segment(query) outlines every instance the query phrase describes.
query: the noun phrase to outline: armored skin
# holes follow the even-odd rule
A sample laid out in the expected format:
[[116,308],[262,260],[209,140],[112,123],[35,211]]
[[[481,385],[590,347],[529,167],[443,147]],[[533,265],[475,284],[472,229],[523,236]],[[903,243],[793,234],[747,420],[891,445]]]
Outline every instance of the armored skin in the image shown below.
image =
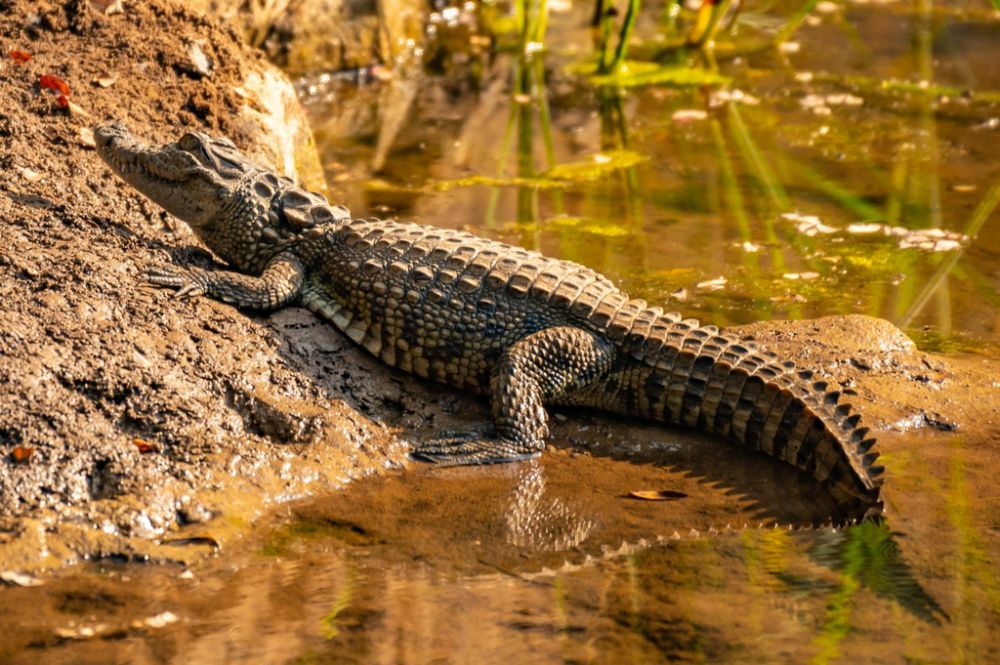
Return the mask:
[[448,435],[416,445],[415,457],[443,464],[477,464],[523,460],[541,453],[547,433],[546,405],[577,405],[701,430],[791,463],[825,485],[851,515],[879,514],[882,471],[868,429],[859,426],[860,417],[822,382],[731,334],[629,298],[603,276],[582,266],[463,232],[375,219],[352,219],[347,210],[247,159],[228,140],[191,132],[165,146],[145,146],[118,124],[94,130],[99,156],[126,182],[185,222],[235,272],[179,268],[153,268],[147,275],[152,284],[176,289],[179,296],[207,295],[242,308],[271,310],[290,305],[303,305],[390,366],[490,398],[493,423],[490,431]]

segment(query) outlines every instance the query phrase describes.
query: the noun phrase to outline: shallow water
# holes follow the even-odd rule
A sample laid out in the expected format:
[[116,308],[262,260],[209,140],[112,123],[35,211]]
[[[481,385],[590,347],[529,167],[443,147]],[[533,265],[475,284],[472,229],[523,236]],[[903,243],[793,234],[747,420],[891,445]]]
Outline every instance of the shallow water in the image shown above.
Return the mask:
[[[940,529],[937,499],[916,525],[906,520],[846,527],[791,528],[775,521],[823,514],[822,502],[794,472],[747,453],[717,454],[710,441],[680,437],[680,447],[705,448],[717,466],[741,475],[741,492],[726,490],[726,482],[709,483],[650,460],[664,457],[663,448],[623,460],[565,450],[546,455],[540,463],[473,469],[413,470],[354,484],[343,493],[289,509],[258,525],[247,542],[191,569],[105,562],[60,574],[43,587],[5,590],[4,640],[22,647],[4,654],[5,662],[32,663],[40,653],[52,663],[235,662],[287,663],[724,662],[990,662],[997,652],[996,524],[963,497],[963,469],[942,494],[948,518]],[[655,502],[629,498],[627,490],[667,488],[698,499]],[[723,514],[734,523],[704,528]]]
[[[107,561],[60,574],[40,589],[7,588],[4,657],[12,662],[128,662],[587,663],[718,662],[996,662],[1000,657],[1000,502],[991,469],[1000,467],[995,436],[976,440],[915,428],[891,461],[898,502],[884,524],[829,525],[830,500],[791,469],[697,436],[629,425],[631,441],[621,442],[622,422],[571,415],[557,427],[558,448],[536,463],[485,469],[409,470],[355,483],[342,493],[283,510],[255,528],[241,552],[228,551],[190,570]],[[396,216],[488,235],[597,268],[634,294],[719,324],[842,313],[871,313],[904,328],[925,350],[970,351],[986,362],[1000,343],[1000,212],[1000,21],[977,3],[841,3],[801,27],[785,50],[751,48],[762,36],[773,35],[791,12],[787,3],[764,15],[746,11],[737,40],[719,36],[716,62],[691,61],[732,79],[726,86],[602,88],[569,71],[592,51],[585,5],[553,17],[543,54],[527,60],[508,52],[442,51],[422,79],[355,88],[324,85],[317,76],[302,81],[334,197],[360,215]],[[654,37],[657,9],[646,8],[632,55],[649,59],[664,48]],[[670,501],[643,501],[628,494],[667,490]]]
[[[1000,185],[1000,68],[996,67],[998,21],[918,2],[874,6],[848,3],[830,14],[813,13],[819,25],[803,25],[793,38],[798,51],[753,50],[762,16],[750,16],[736,43],[719,43],[718,71],[732,81],[725,87],[596,87],[567,72],[592,52],[588,33],[559,25],[586,25],[587,6],[557,17],[546,41],[553,50],[526,62],[512,54],[456,54],[441,68],[459,70],[464,76],[428,77],[417,87],[404,83],[357,91],[339,90],[335,106],[323,103],[324,86],[313,83],[312,114],[334,194],[358,213],[400,217],[470,230],[580,262],[605,272],[632,294],[722,323],[854,312],[886,317],[931,347],[976,346],[999,339],[997,262],[1000,248],[993,212]],[[950,235],[886,235],[886,227],[958,234],[960,250]],[[653,56],[658,50],[648,25],[639,34],[648,38],[633,53]],[[937,242],[942,251],[900,248],[906,242]],[[818,217],[815,223],[782,218],[789,213]],[[978,225],[982,231],[970,242],[960,238]],[[527,178],[521,186],[487,186]],[[788,11],[765,14],[778,24]],[[697,72],[713,68],[692,57]],[[742,56],[723,55],[735,49],[751,49]],[[687,60],[667,54],[660,61]]]

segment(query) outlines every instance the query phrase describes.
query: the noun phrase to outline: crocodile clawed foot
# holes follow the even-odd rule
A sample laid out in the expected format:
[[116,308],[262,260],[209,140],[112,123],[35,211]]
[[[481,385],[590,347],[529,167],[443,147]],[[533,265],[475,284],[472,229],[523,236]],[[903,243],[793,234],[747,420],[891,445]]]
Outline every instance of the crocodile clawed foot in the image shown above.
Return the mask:
[[179,299],[202,296],[206,293],[205,286],[196,273],[184,269],[174,268],[149,268],[146,273],[147,282],[156,286],[176,289],[173,297]]
[[499,438],[488,438],[480,432],[458,433],[447,432],[442,436],[416,445],[411,452],[411,457],[419,461],[427,462],[442,466],[479,465],[524,461],[538,456],[541,451]]

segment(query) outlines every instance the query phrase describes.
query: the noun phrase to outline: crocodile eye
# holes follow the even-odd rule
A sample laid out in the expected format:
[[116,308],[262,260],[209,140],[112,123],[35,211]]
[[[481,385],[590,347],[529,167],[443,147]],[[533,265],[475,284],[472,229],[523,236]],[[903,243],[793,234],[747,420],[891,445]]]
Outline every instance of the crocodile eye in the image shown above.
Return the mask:
[[178,142],[178,146],[182,149],[186,151],[192,152],[196,150],[200,147],[201,143],[198,137],[192,133],[184,134]]

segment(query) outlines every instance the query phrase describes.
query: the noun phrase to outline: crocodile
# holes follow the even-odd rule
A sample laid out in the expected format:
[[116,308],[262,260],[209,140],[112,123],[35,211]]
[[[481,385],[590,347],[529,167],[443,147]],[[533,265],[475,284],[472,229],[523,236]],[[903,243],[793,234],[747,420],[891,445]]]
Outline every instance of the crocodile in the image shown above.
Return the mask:
[[186,267],[152,267],[145,276],[152,285],[176,289],[176,297],[208,296],[244,309],[266,311],[296,304],[307,308],[389,366],[490,399],[492,426],[473,431],[445,433],[414,445],[413,458],[445,465],[511,462],[535,457],[543,451],[548,430],[546,405],[584,407],[696,429],[788,462],[823,484],[849,514],[881,515],[883,471],[872,437],[850,405],[814,375],[734,334],[629,297],[603,275],[580,265],[465,232],[393,221],[352,218],[348,210],[249,159],[228,139],[190,131],[167,145],[147,145],[117,123],[93,130],[98,154],[122,180],[190,226],[207,247],[234,271]]

